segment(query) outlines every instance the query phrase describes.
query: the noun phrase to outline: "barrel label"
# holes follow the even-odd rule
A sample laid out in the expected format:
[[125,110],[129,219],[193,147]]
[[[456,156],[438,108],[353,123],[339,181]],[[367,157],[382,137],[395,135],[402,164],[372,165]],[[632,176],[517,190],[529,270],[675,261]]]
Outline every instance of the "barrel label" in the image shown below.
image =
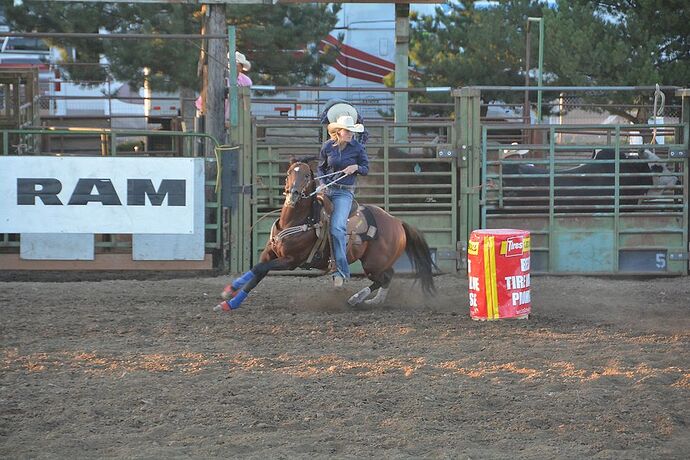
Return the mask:
[[507,257],[521,256],[525,253],[529,253],[530,249],[530,241],[529,237],[513,237],[501,242],[500,254]]

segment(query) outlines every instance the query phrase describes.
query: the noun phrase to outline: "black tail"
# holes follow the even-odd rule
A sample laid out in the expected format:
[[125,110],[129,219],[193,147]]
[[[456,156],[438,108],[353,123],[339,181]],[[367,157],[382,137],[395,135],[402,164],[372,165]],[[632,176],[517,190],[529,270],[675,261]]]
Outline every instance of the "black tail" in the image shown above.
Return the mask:
[[423,292],[429,295],[434,295],[436,291],[433,278],[433,270],[438,268],[431,258],[429,246],[421,232],[407,223],[402,222],[407,241],[405,250],[414,267],[417,277],[421,282]]

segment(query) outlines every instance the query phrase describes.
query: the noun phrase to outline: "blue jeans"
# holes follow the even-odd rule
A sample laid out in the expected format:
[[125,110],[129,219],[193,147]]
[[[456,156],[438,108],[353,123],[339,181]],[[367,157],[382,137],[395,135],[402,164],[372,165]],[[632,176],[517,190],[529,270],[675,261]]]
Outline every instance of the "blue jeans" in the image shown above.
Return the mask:
[[354,197],[352,191],[335,188],[330,188],[328,193],[334,208],[331,218],[330,229],[330,233],[332,237],[332,246],[333,254],[338,272],[344,279],[350,279],[350,272],[346,254],[346,233],[347,221]]

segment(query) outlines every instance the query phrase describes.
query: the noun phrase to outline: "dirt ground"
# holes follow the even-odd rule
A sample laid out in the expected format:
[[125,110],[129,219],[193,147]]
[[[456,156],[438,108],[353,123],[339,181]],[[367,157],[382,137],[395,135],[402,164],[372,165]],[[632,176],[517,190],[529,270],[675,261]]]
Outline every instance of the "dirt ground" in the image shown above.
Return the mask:
[[212,313],[226,277],[58,282],[48,281],[0,281],[0,458],[166,457],[319,458],[686,458],[690,449],[690,282],[687,278],[622,280],[574,277],[532,277],[532,316],[527,320],[473,322],[468,315],[466,279],[459,276],[437,276],[438,297],[423,299],[408,279],[395,279],[389,300],[383,307],[346,308],[345,297],[366,284],[362,279],[347,284],[347,293],[332,291],[326,278],[268,276],[239,310],[229,313]]

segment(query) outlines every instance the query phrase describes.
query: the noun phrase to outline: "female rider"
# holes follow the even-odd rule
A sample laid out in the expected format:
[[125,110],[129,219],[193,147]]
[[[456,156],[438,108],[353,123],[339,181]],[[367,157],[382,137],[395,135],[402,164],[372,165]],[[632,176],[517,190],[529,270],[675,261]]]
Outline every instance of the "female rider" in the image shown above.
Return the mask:
[[[331,200],[334,208],[331,218],[330,231],[332,238],[332,250],[337,269],[333,273],[334,287],[342,287],[345,281],[350,279],[350,272],[346,254],[346,232],[347,220],[354,196],[356,178],[354,174],[367,175],[368,171],[368,159],[365,147],[354,139],[354,133],[360,133],[364,131],[364,125],[355,123],[351,115],[342,115],[334,122],[327,125],[330,139],[324,143],[321,149],[318,170],[318,176],[329,175],[320,179],[320,184],[316,191],[325,191]],[[327,184],[341,177],[344,177],[335,183],[326,187]],[[338,172],[342,174],[327,175]]]

